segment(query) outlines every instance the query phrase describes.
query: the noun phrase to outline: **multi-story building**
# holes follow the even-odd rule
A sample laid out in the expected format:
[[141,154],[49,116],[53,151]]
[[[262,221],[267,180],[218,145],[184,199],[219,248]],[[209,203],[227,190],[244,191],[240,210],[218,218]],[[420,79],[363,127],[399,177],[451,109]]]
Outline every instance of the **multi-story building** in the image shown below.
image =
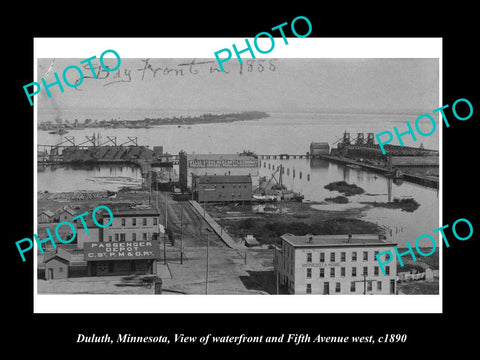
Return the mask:
[[244,176],[246,175],[251,176],[254,182],[258,180],[258,159],[253,156],[240,154],[188,154],[184,152],[179,152],[179,183],[182,188],[187,188],[192,180],[192,176],[206,175],[221,176]]
[[252,201],[252,181],[251,177],[247,175],[243,176],[214,176],[205,175],[201,176],[192,176],[192,190],[193,198],[200,203],[207,202],[211,202]]
[[314,235],[296,236],[288,233],[281,236],[280,247],[275,246],[274,268],[279,284],[284,285],[290,294],[334,294],[338,295],[355,294],[396,294],[396,257],[386,266],[384,275],[374,255],[388,250],[393,252],[393,248],[396,244],[383,241],[380,236],[372,234],[348,235]]
[[[159,212],[154,209],[112,209],[113,216],[113,220],[111,225],[103,229],[103,233],[102,240],[106,242],[117,241],[124,241],[157,240],[159,237]],[[104,213],[103,223],[106,224],[110,219],[109,213]]]

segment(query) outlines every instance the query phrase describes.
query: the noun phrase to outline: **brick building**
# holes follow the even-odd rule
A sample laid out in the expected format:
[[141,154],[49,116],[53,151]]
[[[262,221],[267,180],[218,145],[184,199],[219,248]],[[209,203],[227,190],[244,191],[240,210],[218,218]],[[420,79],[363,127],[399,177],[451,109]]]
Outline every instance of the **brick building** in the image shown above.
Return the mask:
[[192,176],[192,192],[194,200],[201,203],[206,202],[211,202],[252,201],[252,181],[251,177],[247,175],[241,176],[216,176],[205,175],[201,176]]

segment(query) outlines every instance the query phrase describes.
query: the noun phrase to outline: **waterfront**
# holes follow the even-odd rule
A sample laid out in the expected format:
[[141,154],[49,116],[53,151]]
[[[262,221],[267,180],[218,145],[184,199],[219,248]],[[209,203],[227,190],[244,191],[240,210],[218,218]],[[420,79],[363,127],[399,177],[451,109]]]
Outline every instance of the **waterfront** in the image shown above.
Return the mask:
[[[191,125],[190,129],[171,125],[154,127],[147,129],[95,129],[95,134],[100,134],[101,139],[107,136],[117,136],[119,142],[136,135],[139,145],[163,146],[165,152],[176,154],[182,149],[190,153],[232,153],[251,150],[259,154],[305,154],[309,149],[310,141],[326,141],[332,146],[346,129],[353,137],[358,132],[375,132],[401,125],[403,121],[411,120],[412,115],[375,115],[359,114],[271,113],[271,117],[261,120],[227,123]],[[394,183],[383,176],[360,169],[355,169],[322,160],[292,159],[288,160],[261,160],[259,170],[260,176],[266,176],[268,180],[280,163],[284,166],[283,182],[288,188],[302,193],[307,201],[322,202],[328,197],[339,195],[323,188],[327,183],[340,180],[356,184],[365,190],[365,194],[349,197],[349,204],[314,204],[313,208],[332,211],[363,207],[362,219],[376,223],[385,228],[389,239],[402,245],[408,240],[413,240],[420,234],[429,233],[439,227],[438,208],[438,190],[409,183]],[[116,190],[122,186],[138,183],[141,178],[140,169],[124,166],[97,166],[82,169],[38,167],[38,190],[57,191],[94,190]],[[413,197],[421,206],[412,213],[399,210],[366,207],[359,202],[377,201],[382,202],[405,197]],[[55,144],[62,141],[62,137],[38,130],[38,144]],[[68,136],[75,136],[77,143],[84,140],[86,135],[92,135],[93,129],[71,130]],[[425,148],[438,150],[438,136],[421,138]],[[410,145],[419,146],[420,140]],[[110,180],[114,177],[120,177],[115,181]]]

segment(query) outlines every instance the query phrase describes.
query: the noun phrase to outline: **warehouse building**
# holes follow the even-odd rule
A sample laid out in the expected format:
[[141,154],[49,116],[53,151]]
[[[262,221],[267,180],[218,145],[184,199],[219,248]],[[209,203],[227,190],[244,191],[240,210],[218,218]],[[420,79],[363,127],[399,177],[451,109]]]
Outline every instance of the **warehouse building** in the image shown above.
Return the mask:
[[254,182],[258,177],[258,159],[254,156],[239,154],[188,154],[184,152],[179,152],[179,183],[182,188],[186,189],[191,184],[192,176],[205,175],[222,176],[243,176],[247,175],[251,176]]
[[292,294],[321,294],[325,295],[368,294],[380,294],[384,295],[396,293],[396,258],[385,267],[385,276],[379,266],[374,255],[388,250],[393,252],[394,243],[389,243],[383,240],[377,235],[371,234],[349,235],[314,235],[296,236],[288,233],[281,236],[281,243],[275,247],[274,266],[275,275],[279,284],[284,286]]
[[330,147],[328,143],[326,142],[312,142],[310,145],[310,155],[328,155],[330,152]]
[[192,192],[194,200],[201,203],[206,202],[231,202],[252,201],[252,180],[249,175],[237,176],[219,176],[201,175],[192,177]]

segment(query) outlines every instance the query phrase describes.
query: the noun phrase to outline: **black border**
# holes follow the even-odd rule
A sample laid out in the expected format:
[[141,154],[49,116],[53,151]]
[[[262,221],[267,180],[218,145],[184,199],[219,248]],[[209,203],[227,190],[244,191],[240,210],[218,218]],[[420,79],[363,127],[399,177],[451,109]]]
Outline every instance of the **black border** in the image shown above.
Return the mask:
[[[3,258],[7,259],[4,282],[8,289],[3,295],[8,301],[8,312],[13,315],[12,321],[4,322],[8,345],[17,350],[21,344],[31,345],[38,351],[55,351],[59,348],[78,354],[107,350],[111,353],[134,347],[144,353],[152,351],[159,355],[170,350],[210,350],[220,353],[233,349],[245,355],[261,347],[265,350],[286,352],[314,349],[319,356],[328,348],[341,351],[345,345],[331,344],[304,344],[296,347],[290,344],[236,345],[187,345],[171,344],[167,347],[156,344],[75,344],[78,332],[146,335],[182,333],[199,336],[210,333],[220,335],[277,335],[290,332],[339,336],[366,335],[380,336],[389,333],[407,333],[408,341],[404,344],[373,345],[363,344],[347,346],[366,350],[366,356],[385,355],[386,346],[404,350],[413,346],[430,354],[455,346],[464,351],[475,344],[475,330],[467,327],[476,310],[476,274],[473,269],[478,251],[477,236],[478,216],[473,210],[475,192],[476,138],[475,125],[480,109],[474,81],[480,78],[475,62],[478,41],[474,34],[474,9],[460,3],[453,4],[447,11],[444,7],[422,11],[417,7],[404,3],[382,8],[368,8],[364,4],[342,5],[335,9],[319,7],[312,9],[295,10],[285,5],[270,3],[270,12],[260,13],[254,3],[224,4],[198,4],[199,10],[187,4],[177,4],[172,8],[140,4],[128,8],[104,7],[84,4],[75,17],[65,23],[49,21],[38,23],[38,15],[48,13],[48,7],[33,8],[18,21],[22,24],[35,24],[31,28],[23,27],[21,34],[13,33],[10,42],[17,51],[5,68],[9,75],[8,98],[15,101],[9,116],[6,136],[9,151],[5,157],[6,167],[13,170],[13,187],[7,186],[4,206],[8,208]],[[28,105],[22,86],[33,80],[33,37],[237,37],[248,38],[300,15],[308,17],[313,25],[312,37],[443,37],[443,104],[451,104],[459,98],[468,98],[474,106],[474,117],[464,122],[452,120],[450,128],[443,127],[443,224],[452,224],[457,218],[467,218],[473,223],[475,231],[472,238],[464,242],[452,240],[450,248],[443,250],[443,272],[444,314],[159,314],[33,314],[33,259],[30,252],[25,263],[21,263],[14,242],[33,233],[31,222],[33,215],[33,126],[33,108]]]

